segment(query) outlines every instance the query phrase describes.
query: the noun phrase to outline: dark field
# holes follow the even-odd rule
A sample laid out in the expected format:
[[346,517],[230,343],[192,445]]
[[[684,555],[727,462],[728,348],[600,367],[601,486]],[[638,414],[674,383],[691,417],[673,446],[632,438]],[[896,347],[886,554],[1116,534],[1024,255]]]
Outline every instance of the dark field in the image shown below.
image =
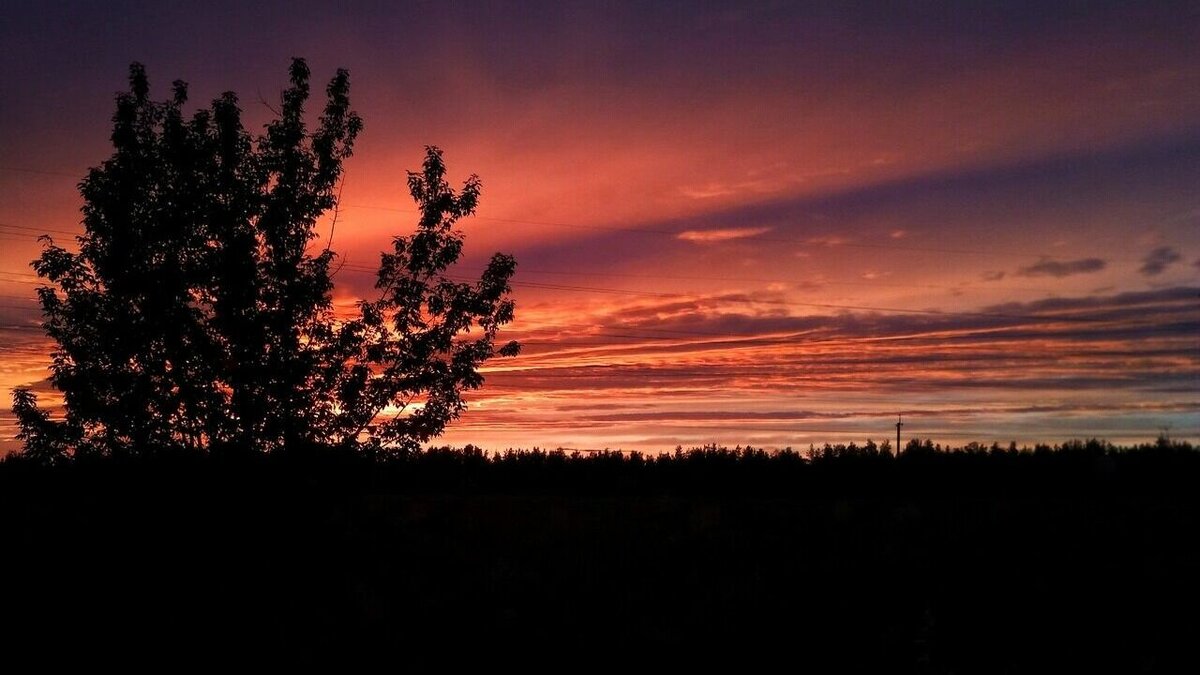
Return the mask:
[[834,449],[815,457],[709,450],[661,458],[521,453],[493,462],[472,451],[436,452],[384,463],[318,453],[281,456],[105,459],[47,468],[11,461],[0,464],[0,526],[3,538],[4,652],[35,654],[46,666],[60,660],[154,664],[170,670],[186,664],[329,664],[344,668],[379,660],[390,670],[440,670],[477,662],[566,670],[711,665],[734,659],[742,669],[770,663],[813,672],[980,673],[1071,672],[1181,672],[1196,667],[1200,578],[1200,454],[1188,445],[1164,443],[1124,451],[1095,443],[1035,452],[910,452],[899,457]]

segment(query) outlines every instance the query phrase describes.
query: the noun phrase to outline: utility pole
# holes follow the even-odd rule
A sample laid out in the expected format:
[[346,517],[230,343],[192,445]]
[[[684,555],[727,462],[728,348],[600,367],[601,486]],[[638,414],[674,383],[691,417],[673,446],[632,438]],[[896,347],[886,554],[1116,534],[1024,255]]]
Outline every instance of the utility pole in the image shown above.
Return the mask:
[[898,420],[896,424],[896,453],[897,457],[900,453],[901,449],[900,441],[901,443],[901,428],[904,424],[902,421],[902,415],[898,414]]

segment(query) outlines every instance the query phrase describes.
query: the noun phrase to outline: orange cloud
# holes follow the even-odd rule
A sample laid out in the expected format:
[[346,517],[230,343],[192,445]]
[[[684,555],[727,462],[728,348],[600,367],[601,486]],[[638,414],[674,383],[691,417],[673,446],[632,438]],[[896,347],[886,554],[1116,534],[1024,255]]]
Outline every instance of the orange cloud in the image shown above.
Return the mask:
[[754,237],[770,231],[771,227],[748,227],[744,228],[734,228],[711,230],[688,230],[679,233],[676,238],[680,240],[696,243],[707,244]]

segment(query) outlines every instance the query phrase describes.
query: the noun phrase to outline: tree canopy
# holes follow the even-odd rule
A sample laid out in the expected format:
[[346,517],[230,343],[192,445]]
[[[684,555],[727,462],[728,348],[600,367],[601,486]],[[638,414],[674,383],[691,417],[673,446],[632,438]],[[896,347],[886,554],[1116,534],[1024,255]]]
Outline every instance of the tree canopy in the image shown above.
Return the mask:
[[393,238],[391,250],[382,253],[376,283],[378,298],[359,302],[357,317],[338,317],[332,307],[334,251],[315,241],[317,220],[336,207],[339,181],[363,123],[350,106],[348,72],[340,69],[328,84],[324,108],[311,132],[306,121],[310,71],[303,59],[294,59],[276,116],[256,138],[244,128],[237,95],[227,92],[189,118],[184,116],[188,85],[176,80],[170,100],[153,101],[144,67],[131,65],[128,91],[118,95],[113,122],[113,154],[80,182],[84,230],[75,253],[44,237],[44,251],[31,265],[48,284],[38,289],[46,333],[54,342],[50,382],[65,398],[63,419],[51,419],[28,388],[14,391],[13,401],[26,454],[50,461],[79,454],[144,453],[172,449],[237,449],[266,451],[308,445],[411,450],[439,434],[465,409],[464,391],[482,386],[481,364],[494,356],[514,356],[519,344],[496,345],[497,332],[515,316],[509,281],[516,267],[512,256],[496,253],[474,283],[455,281],[446,274],[462,255],[463,238],[454,223],[474,213],[482,184],[474,174],[457,191],[448,183],[441,150],[428,146],[422,170],[408,173],[408,188],[420,211],[415,233]]

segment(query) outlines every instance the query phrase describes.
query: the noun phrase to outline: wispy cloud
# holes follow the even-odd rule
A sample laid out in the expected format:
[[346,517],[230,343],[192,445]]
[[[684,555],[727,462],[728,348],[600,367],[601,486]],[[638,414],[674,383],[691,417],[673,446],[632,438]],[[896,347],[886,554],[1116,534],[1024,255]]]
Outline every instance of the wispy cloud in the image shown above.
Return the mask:
[[1023,267],[1017,271],[1017,275],[1030,277],[1047,276],[1059,278],[1080,274],[1094,273],[1103,270],[1107,265],[1106,261],[1096,258],[1089,258],[1067,261],[1060,261],[1044,258],[1034,265]]
[[715,183],[710,183],[702,186],[688,187],[681,188],[680,191],[684,196],[693,199],[710,199],[734,194],[738,191],[731,186],[725,184]]
[[[831,314],[775,313],[751,300],[767,297],[741,294],[618,302],[588,314],[577,314],[557,335],[528,335],[528,349],[519,359],[489,372],[487,385],[476,396],[491,402],[469,413],[460,432],[465,442],[494,436],[530,444],[529,429],[604,442],[660,446],[758,434],[756,442],[786,445],[804,438],[865,437],[879,429],[896,405],[892,398],[880,399],[883,390],[931,402],[912,414],[927,426],[960,424],[964,433],[1010,437],[1013,425],[1045,424],[1052,434],[1079,426],[1080,432],[1116,434],[1123,424],[1168,424],[1196,408],[1194,338],[1200,321],[1194,302],[1196,287],[1184,287],[1116,295],[1057,298],[984,307],[979,312],[913,313],[858,311]],[[1104,401],[1100,394],[1118,389],[1131,395]],[[580,393],[587,392],[589,404],[580,406]]]
[[1148,254],[1143,260],[1143,264],[1138,271],[1145,276],[1155,276],[1160,274],[1170,265],[1181,260],[1182,256],[1179,252],[1168,246],[1163,246],[1155,249]]
[[847,244],[851,242],[851,239],[838,235],[821,235],[806,239],[805,243],[810,245],[829,246],[829,247]]
[[[747,172],[751,177],[746,180],[734,182],[711,182],[701,185],[684,187],[679,190],[682,195],[692,200],[705,200],[736,195],[768,195],[784,191],[807,180],[808,176],[790,174],[778,175],[774,174],[762,175],[762,171]],[[782,165],[773,168],[781,169]]]
[[[925,391],[945,386],[991,387],[1014,386],[1058,387],[1055,378],[1122,380],[1125,387],[1156,386],[1176,375],[1185,380],[1195,375],[1192,340],[1197,326],[1193,287],[1104,297],[1068,298],[998,305],[977,313],[920,314],[848,313],[833,315],[789,315],[747,305],[748,295],[725,295],[685,301],[688,311],[680,314],[680,301],[651,302],[604,312],[550,341],[531,335],[529,352],[521,361],[522,379],[553,374],[558,385],[573,379],[587,387],[643,388],[651,385],[638,378],[703,381],[720,380],[726,390],[735,390],[746,381],[768,379],[781,386],[803,382],[810,386],[872,387],[879,377],[902,377]],[[1133,359],[1141,364],[1136,375],[1121,367]]]
[[707,244],[754,237],[770,231],[771,227],[748,227],[746,228],[732,228],[709,230],[687,230],[676,235],[676,239],[702,244]]

